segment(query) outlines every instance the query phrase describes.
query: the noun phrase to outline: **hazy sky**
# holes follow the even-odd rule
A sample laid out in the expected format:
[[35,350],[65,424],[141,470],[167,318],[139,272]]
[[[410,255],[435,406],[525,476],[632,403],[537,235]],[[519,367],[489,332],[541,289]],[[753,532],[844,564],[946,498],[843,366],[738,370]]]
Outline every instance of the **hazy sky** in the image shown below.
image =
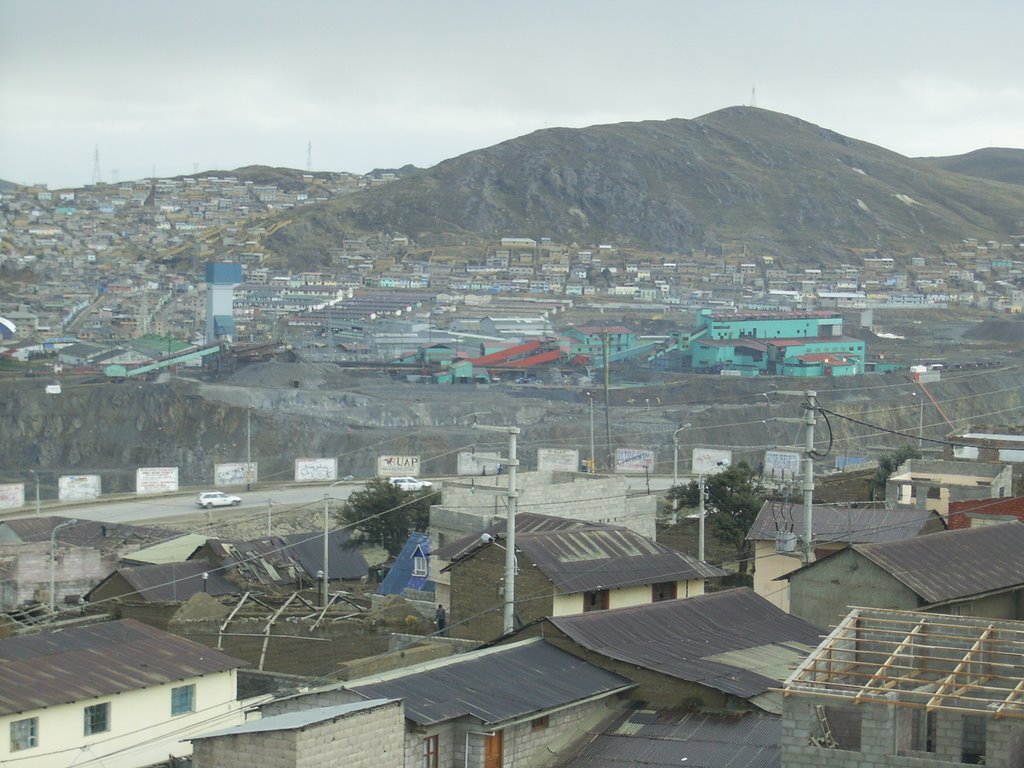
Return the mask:
[[258,164],[306,168],[309,142],[312,169],[359,172],[411,163],[423,166],[547,127],[698,116],[732,105],[755,103],[910,156],[958,154],[986,146],[1024,147],[1024,64],[1021,59],[1024,4],[1018,0],[897,0],[845,2],[826,0],[509,0],[396,1],[298,0],[0,0],[0,179],[62,187],[91,183],[96,148],[103,182]]

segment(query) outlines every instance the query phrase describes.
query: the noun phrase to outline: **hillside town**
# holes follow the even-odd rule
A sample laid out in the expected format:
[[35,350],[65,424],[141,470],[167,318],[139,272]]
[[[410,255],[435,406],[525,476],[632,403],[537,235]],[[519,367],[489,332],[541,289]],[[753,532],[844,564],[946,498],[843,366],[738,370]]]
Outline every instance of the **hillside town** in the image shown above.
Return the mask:
[[[963,240],[938,253],[896,259],[865,248],[837,267],[787,264],[744,248],[667,257],[609,244],[564,244],[516,235],[446,253],[395,233],[344,239],[309,270],[284,265],[266,246],[298,207],[392,182],[395,176],[307,175],[289,189],[226,177],[184,177],[55,191],[36,186],[0,192],[0,358],[7,384],[45,377],[40,399],[91,387],[122,406],[136,389],[169,400],[172,377],[211,383],[266,363],[324,364],[410,391],[431,419],[431,397],[441,390],[490,393],[496,384],[539,389],[589,410],[589,446],[548,445],[518,454],[519,425],[494,425],[465,405],[453,421],[509,441],[497,450],[436,450],[453,471],[427,470],[413,438],[392,451],[386,438],[359,460],[374,476],[341,476],[338,456],[278,455],[260,465],[252,459],[252,405],[231,411],[239,460],[204,466],[217,489],[195,488],[183,466],[147,466],[130,449],[119,459],[135,485],[111,491],[100,471],[8,466],[0,476],[0,765],[225,768],[245,763],[273,768],[583,768],[587,766],[912,767],[1024,766],[1024,432],[1017,405],[988,423],[955,424],[931,390],[947,376],[977,376],[980,369],[1020,369],[1013,352],[895,347],[873,315],[897,308],[935,314],[970,308],[1014,320],[1024,311],[1024,244]],[[833,502],[814,494],[852,464],[816,451],[814,430],[841,416],[802,390],[798,418],[776,416],[739,423],[745,434],[793,421],[806,444],[685,445],[680,473],[680,439],[693,425],[676,420],[660,437],[674,455],[658,464],[652,448],[617,449],[607,423],[606,455],[595,446],[594,401],[603,378],[606,420],[612,370],[631,420],[653,408],[639,384],[668,374],[703,374],[706,382],[772,377],[758,404],[815,380],[893,374],[913,387],[917,432],[864,424],[908,444],[855,468]],[[925,437],[925,404],[944,418]],[[174,517],[153,517],[157,505],[178,503]],[[54,498],[40,497],[41,474],[55,487]],[[271,502],[269,493],[297,493],[294,503]],[[268,410],[286,408],[280,385]]]

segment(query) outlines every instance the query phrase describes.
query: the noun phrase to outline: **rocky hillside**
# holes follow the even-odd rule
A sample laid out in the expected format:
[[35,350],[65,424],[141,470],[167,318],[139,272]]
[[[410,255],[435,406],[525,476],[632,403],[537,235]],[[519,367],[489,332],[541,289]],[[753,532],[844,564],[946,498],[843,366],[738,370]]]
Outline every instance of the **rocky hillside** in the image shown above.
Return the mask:
[[913,159],[788,116],[756,108],[734,107],[697,118],[604,125],[581,129],[546,129],[446,161],[365,193],[296,210],[291,224],[275,233],[268,246],[291,261],[315,261],[346,232],[402,232],[428,246],[504,236],[547,236],[564,243],[610,243],[665,252],[685,252],[738,243],[801,263],[835,263],[856,247],[895,252],[929,249],[967,237],[1001,240],[1024,230],[1024,189],[1015,184],[989,180],[982,171],[958,172],[955,163]]

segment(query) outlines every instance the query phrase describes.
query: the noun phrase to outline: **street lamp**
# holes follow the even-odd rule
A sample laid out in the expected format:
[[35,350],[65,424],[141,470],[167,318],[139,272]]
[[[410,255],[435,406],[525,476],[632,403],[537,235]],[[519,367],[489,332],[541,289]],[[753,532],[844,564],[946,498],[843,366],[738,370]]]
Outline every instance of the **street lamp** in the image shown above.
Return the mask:
[[77,519],[69,519],[58,524],[52,529],[51,536],[50,563],[50,583],[49,606],[51,613],[55,612],[56,601],[55,600],[55,591],[56,571],[55,567],[56,549],[56,534],[59,529],[63,527],[73,525],[79,522]]
[[673,468],[673,486],[678,485],[678,436],[680,432],[689,428],[692,426],[689,422],[683,425],[673,433],[673,445],[674,449]]

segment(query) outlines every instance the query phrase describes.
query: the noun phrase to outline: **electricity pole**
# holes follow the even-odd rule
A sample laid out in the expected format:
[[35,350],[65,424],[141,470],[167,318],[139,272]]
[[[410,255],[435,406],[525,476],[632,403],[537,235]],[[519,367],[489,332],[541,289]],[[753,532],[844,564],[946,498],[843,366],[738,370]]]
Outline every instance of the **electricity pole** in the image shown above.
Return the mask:
[[806,565],[812,561],[813,553],[813,508],[814,474],[813,460],[815,455],[814,448],[814,436],[817,408],[816,391],[808,390],[803,392],[787,391],[779,391],[779,395],[802,395],[806,400],[803,406],[805,410],[804,418],[800,419],[790,418],[777,418],[776,421],[804,424],[805,428],[805,445],[803,465],[804,472],[803,482],[804,532],[802,546],[802,560]]
[[[515,630],[515,588],[516,566],[515,546],[517,491],[517,469],[519,463],[517,457],[517,437],[520,432],[519,427],[506,427],[474,424],[472,429],[508,434],[508,457],[496,459],[508,467],[508,491],[502,494],[507,497],[507,510],[505,556],[505,578],[503,620],[503,635],[508,635]],[[498,494],[503,493],[498,488]]]

